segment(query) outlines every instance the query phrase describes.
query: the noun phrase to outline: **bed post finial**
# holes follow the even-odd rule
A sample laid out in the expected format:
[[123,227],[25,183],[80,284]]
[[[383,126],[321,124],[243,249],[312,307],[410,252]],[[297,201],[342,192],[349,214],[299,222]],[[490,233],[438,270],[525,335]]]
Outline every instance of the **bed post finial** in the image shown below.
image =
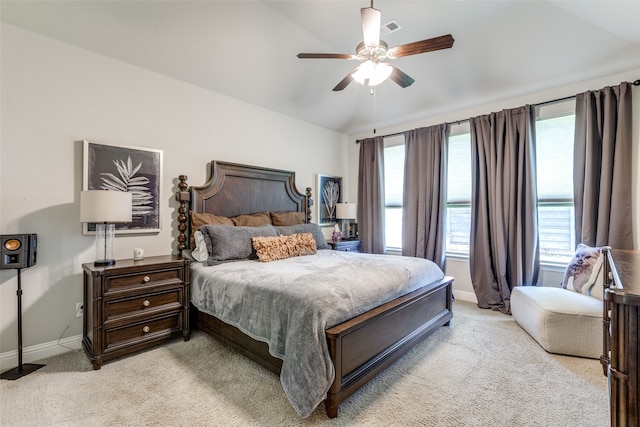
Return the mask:
[[305,207],[306,213],[306,221],[307,223],[311,223],[311,206],[313,206],[312,191],[311,187],[306,187],[306,193],[305,191],[306,199],[305,201],[306,205],[306,209]]
[[188,219],[187,214],[188,209],[187,204],[190,200],[190,193],[187,191],[188,187],[187,181],[188,177],[185,175],[180,175],[178,186],[180,191],[176,192],[175,195],[176,200],[180,202],[178,210],[178,239],[178,246],[177,248],[180,255],[183,250],[187,248],[186,241],[187,238],[185,233],[187,229],[187,223]]

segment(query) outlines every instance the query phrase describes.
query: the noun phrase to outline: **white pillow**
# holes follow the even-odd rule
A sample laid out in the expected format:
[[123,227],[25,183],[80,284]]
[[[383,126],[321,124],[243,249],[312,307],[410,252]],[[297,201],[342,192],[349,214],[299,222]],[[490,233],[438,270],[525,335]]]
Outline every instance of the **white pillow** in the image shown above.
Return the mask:
[[197,261],[206,262],[208,258],[208,252],[206,244],[202,232],[196,231],[194,235],[196,246],[192,251],[191,256]]
[[[562,284],[562,288],[570,290],[587,295],[591,294],[591,288],[600,280],[598,276],[602,267],[604,256],[600,247],[591,247],[583,244],[579,244],[573,257],[570,261],[566,269],[564,279]],[[597,294],[597,291],[593,293]]]

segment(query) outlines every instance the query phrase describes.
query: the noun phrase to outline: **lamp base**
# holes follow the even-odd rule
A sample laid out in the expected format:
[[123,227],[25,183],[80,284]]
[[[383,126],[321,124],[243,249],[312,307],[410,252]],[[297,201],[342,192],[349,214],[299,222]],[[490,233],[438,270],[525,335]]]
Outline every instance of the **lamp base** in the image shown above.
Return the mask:
[[108,266],[115,265],[116,261],[113,259],[106,259],[102,260],[97,260],[94,262],[94,266]]
[[10,370],[4,372],[0,375],[0,379],[11,380],[16,380],[37,370],[45,366],[46,365],[40,364],[32,364],[23,364],[22,367],[17,367]]

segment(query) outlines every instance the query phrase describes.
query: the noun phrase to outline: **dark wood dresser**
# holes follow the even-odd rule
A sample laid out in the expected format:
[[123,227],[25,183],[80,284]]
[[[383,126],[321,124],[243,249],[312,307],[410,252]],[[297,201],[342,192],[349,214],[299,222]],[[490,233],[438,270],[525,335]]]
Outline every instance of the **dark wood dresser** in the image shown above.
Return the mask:
[[607,249],[605,251],[604,275],[605,281],[603,323],[604,321],[604,350],[601,361],[609,380],[609,389],[611,426],[640,426],[640,415],[638,401],[639,380],[640,314],[640,251]]
[[190,338],[189,319],[189,261],[175,256],[151,256],[142,260],[125,259],[116,261],[116,265],[98,267],[91,263],[83,264],[84,278],[84,288],[83,347],[95,370],[99,369],[104,361],[121,356],[159,344],[177,336],[183,336],[185,341]]

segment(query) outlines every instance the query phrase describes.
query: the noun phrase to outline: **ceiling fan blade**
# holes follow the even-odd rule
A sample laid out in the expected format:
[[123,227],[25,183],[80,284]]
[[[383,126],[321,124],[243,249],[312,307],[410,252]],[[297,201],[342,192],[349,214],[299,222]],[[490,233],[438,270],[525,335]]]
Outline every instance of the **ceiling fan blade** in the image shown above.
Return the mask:
[[367,8],[361,8],[361,15],[363,34],[363,39],[365,46],[378,46],[380,39],[381,11],[372,7]]
[[355,71],[357,68],[353,70],[343,79],[333,88],[333,91],[340,91],[344,89],[350,82],[354,80],[352,76],[352,75]]
[[411,77],[403,72],[396,67],[393,67],[393,70],[389,78],[403,88],[408,87],[416,81]]
[[454,42],[454,38],[450,34],[433,38],[415,42],[406,44],[389,49],[388,54],[391,57],[395,58],[417,54],[439,50],[451,48]]
[[313,53],[299,53],[296,57],[303,59],[351,59],[355,55],[347,54],[335,54]]

